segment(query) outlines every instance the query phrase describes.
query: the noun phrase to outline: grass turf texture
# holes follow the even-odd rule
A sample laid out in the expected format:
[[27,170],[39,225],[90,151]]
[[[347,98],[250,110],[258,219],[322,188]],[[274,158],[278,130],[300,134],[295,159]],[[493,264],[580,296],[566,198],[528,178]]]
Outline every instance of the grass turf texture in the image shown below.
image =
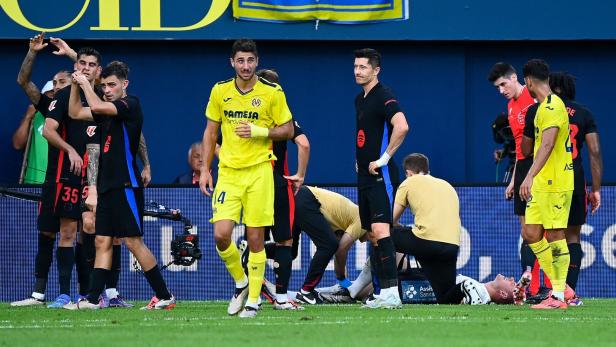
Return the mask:
[[520,346],[615,346],[616,299],[586,299],[583,306],[565,310],[543,311],[532,310],[527,306],[462,306],[406,305],[400,310],[375,310],[363,309],[358,305],[324,305],[307,307],[305,311],[275,311],[266,303],[256,319],[241,320],[226,314],[227,302],[181,302],[173,311],[141,311],[137,309],[108,309],[97,311],[81,311],[53,310],[42,307],[11,308],[7,303],[0,303],[0,346],[127,346],[197,346],[259,346],[288,345],[295,347],[320,345],[329,346]]

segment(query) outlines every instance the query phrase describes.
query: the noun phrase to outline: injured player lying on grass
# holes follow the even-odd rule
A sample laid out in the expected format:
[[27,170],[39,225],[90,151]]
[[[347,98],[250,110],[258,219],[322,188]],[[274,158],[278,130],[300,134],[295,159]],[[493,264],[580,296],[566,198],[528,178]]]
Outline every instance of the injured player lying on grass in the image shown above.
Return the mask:
[[[460,293],[461,300],[459,304],[469,304],[473,305],[494,303],[495,304],[514,304],[514,292],[516,288],[516,282],[513,278],[498,274],[493,280],[485,283],[481,283],[467,276],[459,275],[456,278],[456,285]],[[361,273],[349,288],[344,288],[337,284],[333,286],[324,288],[317,288],[325,303],[350,303],[367,298],[372,292],[372,286],[369,259],[363,268]]]

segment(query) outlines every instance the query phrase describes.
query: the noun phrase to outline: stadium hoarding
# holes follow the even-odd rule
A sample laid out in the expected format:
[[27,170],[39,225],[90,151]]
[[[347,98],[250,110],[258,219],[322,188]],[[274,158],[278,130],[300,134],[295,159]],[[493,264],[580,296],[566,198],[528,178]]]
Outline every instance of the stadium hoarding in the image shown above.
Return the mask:
[[[230,0],[211,0],[207,1],[185,0],[148,0],[132,1],[110,0],[59,0],[41,3],[36,1],[2,0],[0,4],[0,39],[13,39],[29,37],[36,31],[46,31],[67,39],[170,39],[207,40],[231,39],[248,36],[255,39],[282,40],[296,39],[305,40],[543,40],[616,39],[616,28],[613,24],[611,15],[616,5],[599,0],[589,0],[582,3],[571,0],[549,0],[533,3],[534,9],[514,8],[528,5],[482,0],[461,1],[451,0],[429,1],[409,1],[410,20],[372,24],[342,25],[314,22],[287,24],[245,21],[237,21],[231,12]],[[549,18],[558,18],[560,25],[535,25],[546,22],[545,13],[550,13]]]
[[[512,211],[512,203],[503,199],[503,187],[457,187],[461,205],[462,230],[461,249],[458,261],[458,273],[484,281],[490,280],[499,273],[509,276],[519,276],[521,272],[518,253],[520,239],[518,222]],[[172,291],[181,300],[226,300],[233,294],[233,282],[214,249],[213,228],[208,219],[211,215],[211,201],[194,188],[148,188],[146,192],[146,201],[152,200],[172,208],[179,208],[193,223],[193,232],[199,235],[203,258],[189,267],[172,266],[163,273]],[[36,252],[36,223],[37,205],[33,202],[0,197],[0,260],[3,265],[0,270],[0,297],[0,302],[21,299],[30,293],[34,280],[34,256]],[[588,222],[582,229],[582,246],[585,253],[578,285],[578,293],[584,297],[616,297],[616,230],[616,187],[610,186],[603,189],[603,205],[597,214],[589,217]],[[172,237],[184,231],[181,223],[147,217],[144,221],[145,241],[162,264],[171,261],[170,244]],[[123,246],[122,270],[119,288],[124,296],[131,299],[147,300],[152,294],[146,281],[133,267],[134,261]],[[299,254],[294,261],[290,289],[295,291],[300,287],[315,249],[306,235],[302,234]],[[349,279],[355,279],[362,267],[367,255],[365,244],[357,243],[350,252],[348,259]],[[54,262],[49,277],[47,298],[55,297],[58,293],[57,272]],[[349,187],[331,187],[329,189],[341,193],[356,202],[356,189]],[[335,278],[331,261],[321,283],[322,286],[333,285]],[[234,232],[234,238],[239,239],[244,231],[240,225]],[[403,223],[412,223],[408,211],[403,217]],[[270,261],[266,275],[273,280]],[[76,293],[75,274],[73,280],[73,293]],[[25,189],[32,192],[37,189]]]

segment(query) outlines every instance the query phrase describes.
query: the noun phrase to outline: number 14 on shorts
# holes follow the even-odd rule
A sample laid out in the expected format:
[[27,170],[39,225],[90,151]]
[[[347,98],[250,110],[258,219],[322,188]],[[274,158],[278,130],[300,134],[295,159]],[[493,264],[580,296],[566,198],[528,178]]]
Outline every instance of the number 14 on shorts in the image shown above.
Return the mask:
[[216,191],[214,195],[214,199],[216,203],[217,204],[223,204],[225,199],[226,193],[227,192],[223,191],[221,192],[217,194],[216,195]]

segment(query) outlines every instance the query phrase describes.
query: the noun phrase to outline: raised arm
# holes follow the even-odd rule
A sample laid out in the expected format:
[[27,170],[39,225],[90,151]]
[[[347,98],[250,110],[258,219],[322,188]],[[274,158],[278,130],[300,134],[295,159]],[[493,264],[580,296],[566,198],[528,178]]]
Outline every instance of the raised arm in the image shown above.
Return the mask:
[[103,116],[116,116],[118,113],[116,106],[112,103],[101,100],[99,96],[94,91],[91,84],[83,74],[79,72],[74,72],[72,76],[73,77],[73,81],[79,85],[83,91],[91,112],[92,113]]
[[52,53],[59,56],[65,56],[72,60],[74,62],[78,61],[77,60],[77,53],[63,40],[59,38],[50,37],[50,43],[56,47],[58,51],[53,51]]
[[41,94],[38,88],[31,80],[31,76],[34,62],[39,51],[45,48],[47,44],[43,42],[45,33],[43,32],[30,39],[29,45],[29,49],[23,61],[17,78],[17,82],[25,92],[33,105],[37,105],[39,102]]
[[93,116],[89,107],[83,107],[79,90],[81,89],[74,79],[71,87],[69,101],[69,109],[68,113],[70,117],[74,119],[87,120],[93,120]]
[[138,155],[141,160],[143,164],[143,168],[141,174],[142,180],[145,187],[150,183],[151,179],[151,170],[150,163],[148,155],[147,147],[145,138],[142,131],[140,138],[138,149]]

